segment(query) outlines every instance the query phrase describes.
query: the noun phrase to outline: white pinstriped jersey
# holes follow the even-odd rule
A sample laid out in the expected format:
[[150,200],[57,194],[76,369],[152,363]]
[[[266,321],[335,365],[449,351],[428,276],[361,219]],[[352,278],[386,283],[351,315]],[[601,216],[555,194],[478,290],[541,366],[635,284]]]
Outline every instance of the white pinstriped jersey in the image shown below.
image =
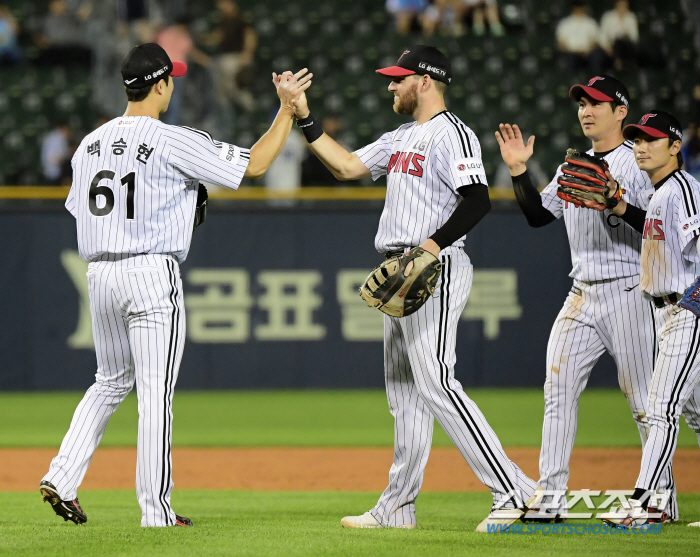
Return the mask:
[[[421,125],[414,122],[403,125],[394,131],[383,134],[377,141],[356,151],[361,161],[370,170],[374,181],[383,175],[387,174],[387,194],[375,241],[377,251],[383,252],[421,244],[445,223],[461,200],[458,189],[463,186],[480,183],[487,185],[478,139],[474,133],[451,112],[443,111]],[[463,236],[452,245],[463,246]]]
[[[588,282],[639,275],[639,257],[641,246],[641,235],[631,227],[608,210],[600,211],[580,208],[557,197],[557,179],[561,174],[560,166],[554,178],[541,194],[543,205],[557,218],[564,217],[571,253],[573,267],[569,277]],[[612,175],[622,186],[624,199],[633,205],[643,209],[647,207],[653,188],[647,174],[639,169],[634,158],[631,142],[627,141],[602,157],[607,161]],[[589,149],[588,154],[593,155],[593,151]]]
[[641,258],[640,288],[646,296],[663,296],[673,293],[683,293],[687,288],[700,274],[700,259],[697,242],[700,237],[700,183],[685,171],[677,170],[655,185],[656,190],[649,204],[644,227]]
[[72,159],[73,181],[65,206],[76,219],[79,253],[82,258],[89,261],[106,254],[170,254],[180,262],[185,260],[190,246],[199,180],[234,189],[238,188],[249,162],[249,150],[213,140],[207,132],[185,127],[168,125],[148,116],[127,117],[122,116],[104,124],[84,138]]

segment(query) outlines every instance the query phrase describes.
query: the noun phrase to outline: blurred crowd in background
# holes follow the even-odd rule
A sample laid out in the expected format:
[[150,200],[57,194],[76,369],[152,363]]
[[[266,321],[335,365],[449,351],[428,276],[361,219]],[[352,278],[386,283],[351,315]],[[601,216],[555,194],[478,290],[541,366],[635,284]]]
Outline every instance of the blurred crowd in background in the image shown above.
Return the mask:
[[[119,70],[122,58],[136,43],[158,42],[174,60],[187,61],[188,75],[177,79],[169,110],[162,117],[166,123],[197,127],[222,140],[248,146],[266,129],[277,108],[269,73],[307,66],[317,75],[309,95],[313,111],[323,118],[323,129],[349,149],[356,149],[403,122],[391,114],[391,99],[382,80],[372,73],[379,65],[393,64],[405,47],[417,43],[433,43],[452,57],[455,75],[446,102],[479,135],[492,186],[510,189],[510,178],[494,148],[493,129],[506,118],[548,142],[537,142],[544,155],[532,161],[531,171],[541,187],[555,171],[552,163],[571,141],[581,140],[572,106],[566,112],[565,86],[592,74],[613,73],[627,83],[644,111],[660,104],[680,116],[685,129],[683,152],[688,171],[700,179],[700,91],[697,56],[700,51],[700,1],[674,0],[661,4],[652,0],[566,0],[543,3],[532,0],[357,0],[350,6],[344,1],[289,0],[284,2],[256,0],[17,0],[0,5],[0,129],[4,146],[0,160],[0,182],[11,184],[71,184],[70,157],[85,133],[124,112],[126,102]],[[308,150],[302,135],[295,128],[282,154],[263,180],[268,188],[289,190],[303,186],[336,185],[333,177]],[[547,115],[565,112],[558,120]]]

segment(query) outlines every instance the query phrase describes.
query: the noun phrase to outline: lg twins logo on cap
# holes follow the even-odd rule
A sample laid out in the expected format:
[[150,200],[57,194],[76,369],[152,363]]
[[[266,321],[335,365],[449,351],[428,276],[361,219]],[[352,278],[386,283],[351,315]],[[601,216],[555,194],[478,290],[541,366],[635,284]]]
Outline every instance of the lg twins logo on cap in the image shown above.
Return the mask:
[[642,125],[645,125],[647,122],[649,118],[656,116],[655,114],[645,114],[640,121],[641,126]]
[[446,71],[431,65],[427,64],[424,62],[419,62],[418,67],[425,70],[425,71],[434,73],[439,75],[444,76],[446,75]]
[[153,79],[161,75],[167,71],[168,67],[167,65],[162,68],[161,69],[156,71],[151,74],[144,77],[146,81]]
[[592,86],[596,81],[606,79],[603,77],[598,76],[593,78],[588,82],[588,86]]

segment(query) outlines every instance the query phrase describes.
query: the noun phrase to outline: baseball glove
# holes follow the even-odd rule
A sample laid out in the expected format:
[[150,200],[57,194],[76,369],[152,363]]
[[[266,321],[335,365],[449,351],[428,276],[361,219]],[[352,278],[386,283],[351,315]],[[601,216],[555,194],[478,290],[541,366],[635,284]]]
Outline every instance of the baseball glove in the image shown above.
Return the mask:
[[201,183],[199,183],[198,190],[195,213],[194,224],[193,229],[199,226],[204,222],[206,218],[208,198],[208,193],[206,187]]
[[676,305],[690,311],[700,317],[700,277],[698,277],[688,288]]
[[574,149],[568,149],[564,164],[561,169],[562,173],[557,180],[558,185],[557,195],[561,198],[578,206],[602,210],[614,207],[620,199],[621,191],[617,183],[615,194],[609,197],[608,177],[606,173],[610,168],[605,160],[580,152]]
[[[403,317],[412,314],[422,307],[435,290],[443,265],[433,254],[417,246],[402,256],[397,256],[389,258],[371,272],[360,289],[360,295],[370,307],[374,307],[388,315],[396,317]],[[406,272],[411,262],[410,270]]]

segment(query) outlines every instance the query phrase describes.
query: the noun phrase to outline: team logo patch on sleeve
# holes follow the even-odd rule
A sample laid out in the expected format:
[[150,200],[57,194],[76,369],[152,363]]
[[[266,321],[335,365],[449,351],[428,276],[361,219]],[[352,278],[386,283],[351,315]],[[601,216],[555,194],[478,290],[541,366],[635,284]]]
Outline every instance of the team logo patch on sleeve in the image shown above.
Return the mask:
[[232,164],[236,163],[240,156],[240,148],[234,145],[226,143],[222,143],[221,152],[220,150],[219,158]]
[[695,215],[685,220],[678,223],[678,228],[680,233],[686,238],[692,235],[697,235],[698,230],[700,230],[700,215]]
[[453,168],[456,172],[458,176],[473,176],[485,174],[483,163],[480,159],[471,157],[473,158],[467,158],[455,160],[453,163]]

